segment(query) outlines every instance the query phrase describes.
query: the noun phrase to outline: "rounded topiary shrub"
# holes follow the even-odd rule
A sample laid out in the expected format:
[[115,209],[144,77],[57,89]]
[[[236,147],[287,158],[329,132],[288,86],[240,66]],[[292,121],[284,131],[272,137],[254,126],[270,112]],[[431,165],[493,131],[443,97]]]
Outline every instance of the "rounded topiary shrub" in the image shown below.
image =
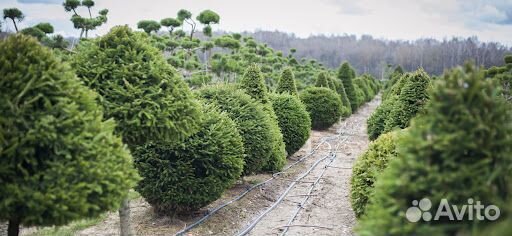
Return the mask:
[[356,161],[354,165],[351,180],[351,189],[350,200],[355,214],[358,218],[364,215],[366,207],[369,202],[374,191],[374,184],[377,179],[379,174],[387,167],[389,161],[397,156],[397,146],[396,148],[397,137],[400,131],[396,131],[382,135],[370,144],[368,148]]
[[305,107],[297,97],[289,94],[272,94],[270,96],[273,108],[277,116],[280,129],[283,135],[284,141],[286,145],[286,150],[289,155],[293,154],[303,146],[309,137],[311,128],[311,120]]
[[9,221],[9,231],[13,234],[17,234],[19,225],[32,226],[62,225],[74,220],[90,217],[96,217],[104,212],[116,209],[138,179],[136,171],[133,167],[131,155],[119,136],[114,135],[115,122],[111,119],[105,121],[101,107],[96,104],[97,94],[82,84],[68,65],[59,61],[50,50],[42,46],[33,38],[17,34],[0,41],[0,109],[2,113],[0,121],[0,222]]
[[151,143],[141,146],[135,150],[135,163],[142,178],[136,189],[154,208],[158,214],[178,214],[196,210],[218,199],[226,189],[233,185],[242,173],[244,160],[244,152],[242,139],[236,127],[235,122],[230,119],[227,114],[217,111],[213,106],[207,106],[204,111],[204,117],[198,133],[192,135],[183,142],[177,143]]
[[342,105],[340,97],[337,93],[332,90],[327,88],[315,87],[311,87],[304,90],[300,95],[301,100],[305,106],[310,116],[312,123],[312,128],[321,130],[329,127],[335,123],[340,119],[342,113],[341,109]]
[[273,132],[272,120],[265,110],[263,105],[253,99],[243,91],[231,86],[207,86],[198,91],[198,96],[208,103],[215,105],[222,111],[226,112],[229,117],[235,122],[244,144],[245,156],[244,174],[256,173],[260,171],[270,162],[273,154],[278,151],[273,150]]
[[[502,211],[500,215],[505,215],[511,200],[509,184],[512,180],[510,169],[512,162],[512,117],[510,107],[503,99],[494,81],[485,79],[483,72],[468,64],[465,69],[459,68],[445,74],[444,78],[436,80],[435,85],[429,95],[430,99],[425,107],[426,113],[413,119],[410,128],[398,141],[399,157],[392,160],[375,184],[375,191],[356,230],[358,235],[468,235],[488,225],[492,220],[477,220],[474,213],[474,220],[469,220],[466,213],[463,220],[450,220],[448,216],[440,214],[438,220],[428,221],[421,219],[413,224],[405,216],[413,201],[428,198],[432,206],[431,213],[434,218],[442,200],[446,199],[450,206],[455,205],[460,209],[471,198],[475,204],[478,200],[483,206],[495,205]],[[456,215],[452,207],[452,214]]]
[[99,102],[104,108],[106,117],[115,119],[118,124],[116,130],[123,135],[123,139],[129,146],[142,144],[148,141],[156,141],[164,139],[178,139],[185,138],[197,130],[197,118],[199,114],[199,106],[188,87],[172,66],[167,63],[160,51],[152,46],[146,34],[142,32],[133,32],[128,26],[116,26],[106,35],[93,40],[81,42],[77,48],[72,60],[75,71],[85,84],[99,93],[100,97]]

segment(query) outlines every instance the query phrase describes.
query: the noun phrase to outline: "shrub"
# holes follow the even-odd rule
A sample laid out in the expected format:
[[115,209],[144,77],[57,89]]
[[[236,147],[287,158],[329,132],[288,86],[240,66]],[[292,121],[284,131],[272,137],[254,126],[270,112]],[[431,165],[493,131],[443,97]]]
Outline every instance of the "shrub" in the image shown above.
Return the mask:
[[336,88],[337,93],[339,94],[343,105],[342,115],[343,117],[347,117],[351,115],[352,112],[350,102],[347,96],[342,82],[338,80],[334,79],[332,80]]
[[185,213],[199,209],[219,198],[226,189],[233,185],[242,173],[244,160],[244,152],[242,139],[238,132],[235,122],[230,119],[227,114],[218,111],[210,106],[205,109],[205,117],[198,132],[180,143],[167,143],[163,142],[147,144],[136,149],[135,154],[135,162],[143,179],[138,185],[136,189],[154,208],[158,213],[163,214]]
[[363,94],[363,102],[359,105],[360,107],[363,103],[371,100],[373,96],[371,93],[369,86],[366,83],[362,78],[357,78],[353,80],[353,83],[359,88],[360,88]]
[[295,96],[298,96],[298,92],[297,89],[293,72],[291,68],[285,68],[282,73],[276,91],[278,93],[288,93]]
[[86,85],[100,93],[99,103],[104,107],[106,117],[115,119],[118,124],[116,130],[123,135],[123,140],[130,145],[138,145],[150,141],[169,140],[178,138],[182,139],[197,131],[199,112],[199,105],[193,98],[187,85],[179,78],[177,73],[165,60],[160,51],[150,45],[148,38],[144,33],[134,32],[126,26],[113,27],[108,34],[95,40],[86,41],[77,47],[77,52],[73,59],[73,65],[79,77],[81,77]]
[[251,65],[246,71],[241,81],[239,86],[251,97],[262,104],[264,110],[270,118],[269,120],[270,130],[272,138],[271,142],[272,146],[272,154],[268,162],[264,165],[263,170],[274,171],[280,171],[284,165],[286,161],[285,144],[283,140],[283,136],[279,128],[278,119],[270,104],[267,91],[263,77],[259,68],[257,65]]
[[439,206],[441,199],[447,199],[450,204],[459,206],[468,204],[468,200],[481,201],[483,205],[493,204],[504,210],[510,200],[507,183],[511,181],[510,168],[512,162],[510,154],[512,147],[512,118],[509,107],[500,95],[496,86],[492,80],[485,80],[482,72],[469,65],[464,69],[458,68],[446,74],[443,79],[439,79],[430,95],[430,100],[426,107],[426,114],[415,118],[410,128],[398,142],[400,157],[392,160],[375,185],[375,192],[357,229],[357,235],[381,235],[385,234],[402,235],[462,235],[462,231],[472,232],[490,222],[476,220],[452,221],[443,216],[435,221],[421,221],[412,224],[403,217],[413,201],[428,198],[434,206]]
[[369,145],[369,148],[357,159],[353,169],[351,180],[351,195],[350,195],[352,207],[355,213],[358,218],[365,214],[365,209],[369,202],[374,192],[374,184],[376,181],[378,176],[387,166],[389,161],[397,156],[397,150],[396,143],[399,132],[391,132],[381,136]]
[[68,65],[58,60],[52,52],[39,44],[35,39],[18,34],[11,36],[0,42],[0,107],[2,114],[0,121],[0,221],[9,220],[9,231],[17,235],[20,223],[26,226],[36,225],[40,226],[61,225],[82,218],[99,216],[103,212],[116,209],[129,190],[137,181],[137,174],[132,165],[130,153],[123,144],[120,137],[114,135],[115,122],[111,119],[104,121],[102,110],[95,101],[96,93],[81,84]]
[[385,100],[388,98],[388,97],[397,95],[396,96],[400,95],[401,90],[405,84],[406,84],[409,79],[411,75],[411,73],[407,73],[402,75],[401,76],[396,83],[393,84],[393,86],[383,93],[383,95],[382,99]]
[[393,104],[393,106],[385,123],[384,132],[388,132],[396,127],[400,128],[404,128],[408,126],[411,119],[421,110],[428,99],[427,91],[430,85],[430,77],[421,69],[410,75],[400,91],[397,102]]
[[505,55],[504,60],[505,64],[512,64],[512,54],[507,54],[509,55]]
[[354,112],[357,110],[358,106],[355,89],[354,90],[354,86],[352,83],[353,76],[353,71],[348,63],[349,62],[344,62],[340,67],[338,71],[337,78],[342,82],[349,101],[350,101],[351,107],[351,111]]
[[317,76],[317,78],[315,82],[315,87],[319,87],[330,88],[328,75],[327,74],[326,72],[320,72]]
[[363,106],[362,105],[365,103],[366,99],[365,92],[364,94],[363,88],[361,88],[358,84],[354,84],[354,89],[356,96],[356,103],[357,107]]
[[370,116],[367,121],[367,132],[370,140],[374,140],[378,138],[384,132],[385,128],[386,120],[389,116],[389,115],[395,104],[398,100],[398,96],[394,96],[382,102],[382,104],[375,109],[375,110]]
[[273,109],[278,118],[279,126],[283,136],[286,146],[286,150],[289,155],[293,154],[303,146],[309,137],[311,128],[311,120],[305,107],[297,97],[289,94],[273,94],[270,96],[272,103]]
[[242,89],[254,99],[262,103],[268,103],[268,98],[267,89],[259,67],[254,64],[248,67],[243,76],[241,80],[239,85],[241,89]]
[[327,88],[311,87],[304,90],[300,95],[300,97],[306,108],[310,116],[312,123],[312,129],[325,129],[329,127],[338,121],[341,116],[341,100],[339,96],[333,91]]
[[[280,156],[278,160],[271,160],[277,158],[274,154],[281,150],[274,150],[273,135],[275,133],[271,118],[265,110],[263,105],[253,99],[242,91],[230,86],[207,86],[198,91],[198,95],[207,102],[217,106],[222,111],[226,112],[231,119],[235,122],[242,138],[244,144],[245,156],[244,174],[255,173],[262,170],[269,162],[284,162]],[[285,155],[283,150],[283,156]]]

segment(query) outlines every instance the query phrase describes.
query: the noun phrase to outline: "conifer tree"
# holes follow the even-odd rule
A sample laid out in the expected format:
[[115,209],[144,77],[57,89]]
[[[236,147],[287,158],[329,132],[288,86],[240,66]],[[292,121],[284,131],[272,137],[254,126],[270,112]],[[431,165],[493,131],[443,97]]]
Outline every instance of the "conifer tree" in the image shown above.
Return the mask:
[[240,82],[240,88],[244,90],[254,99],[264,104],[268,102],[267,86],[266,88],[265,82],[262,76],[260,68],[255,64],[251,64],[246,70]]
[[343,84],[345,91],[350,102],[352,112],[356,111],[358,107],[357,100],[353,83],[352,82],[352,70],[348,62],[344,62],[340,67],[338,71],[337,77]]
[[[432,207],[431,216],[434,217],[442,199],[446,199],[450,205],[456,205],[460,210],[463,205],[467,205],[470,198],[474,202],[479,201],[484,205],[494,205],[503,210],[507,209],[507,205],[511,198],[508,185],[511,181],[510,167],[512,163],[512,118],[509,107],[500,94],[494,81],[484,79],[484,72],[471,65],[466,65],[464,69],[458,67],[436,81],[434,88],[429,96],[430,100],[426,106],[426,114],[413,119],[411,126],[397,145],[400,149],[398,158],[391,161],[388,167],[379,177],[371,203],[366,209],[367,215],[361,220],[357,230],[357,235],[466,235],[491,222],[484,220],[468,220],[454,221],[443,215],[437,220],[423,220],[420,216],[407,211],[414,201],[428,198]],[[412,223],[405,218],[406,214],[420,217],[418,222]]]
[[298,93],[295,81],[294,73],[290,67],[283,69],[283,71],[277,87],[276,90],[277,93],[288,93],[295,96],[298,96]]
[[43,47],[35,39],[21,35],[14,35],[0,42],[0,107],[2,114],[0,121],[0,221],[9,221],[8,235],[18,235],[20,225],[35,226],[63,225],[71,221],[88,217],[96,217],[104,212],[116,209],[137,180],[137,173],[133,166],[130,153],[119,136],[114,135],[115,121],[111,119],[104,120],[102,108],[95,103],[97,94],[82,84],[68,65],[63,63],[48,49]]
[[315,87],[319,87],[330,88],[329,84],[329,80],[328,76],[326,72],[320,72],[317,77],[316,81],[315,82]]

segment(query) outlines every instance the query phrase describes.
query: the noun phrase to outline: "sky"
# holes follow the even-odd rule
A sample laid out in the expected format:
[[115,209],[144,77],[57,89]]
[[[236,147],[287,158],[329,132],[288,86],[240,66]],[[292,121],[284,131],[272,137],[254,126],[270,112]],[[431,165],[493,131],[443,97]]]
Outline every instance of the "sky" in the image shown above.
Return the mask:
[[[443,38],[476,36],[483,42],[493,41],[512,46],[512,0],[250,0],[96,0],[95,13],[104,8],[109,9],[108,22],[89,35],[104,35],[112,26],[128,24],[134,28],[139,20],[160,20],[167,17],[175,17],[178,10],[187,9],[195,15],[207,8],[218,13],[221,17],[220,24],[213,26],[213,30],[222,30],[232,32],[263,30],[277,30],[294,34],[299,37],[322,34],[333,35],[354,34],[358,36],[369,35],[378,38],[397,40],[413,40],[421,38]],[[41,22],[48,22],[53,24],[57,33],[67,36],[79,36],[79,31],[73,28],[70,21],[71,13],[65,12],[62,6],[63,0],[0,0],[0,8],[18,7],[27,17],[20,23],[21,29]],[[4,20],[3,29],[13,30],[12,22]]]

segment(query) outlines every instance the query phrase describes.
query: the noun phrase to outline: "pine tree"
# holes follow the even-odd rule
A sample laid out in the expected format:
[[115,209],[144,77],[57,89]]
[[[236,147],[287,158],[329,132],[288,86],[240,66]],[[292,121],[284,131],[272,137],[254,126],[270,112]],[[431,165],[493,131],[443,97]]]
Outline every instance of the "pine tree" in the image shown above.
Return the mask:
[[512,118],[509,106],[500,95],[498,87],[492,80],[486,80],[482,71],[470,65],[466,65],[465,69],[457,68],[437,80],[426,107],[426,114],[413,119],[411,126],[397,145],[400,149],[399,156],[389,163],[388,168],[378,177],[372,202],[366,210],[367,214],[360,222],[357,231],[357,235],[466,235],[490,222],[477,220],[450,221],[447,216],[441,216],[438,220],[426,221],[420,219],[414,223],[409,222],[405,217],[407,209],[412,206],[411,201],[428,198],[433,206],[431,211],[434,215],[442,199],[447,199],[450,205],[462,206],[468,204],[468,199],[479,201],[484,205],[494,204],[504,211],[511,199],[508,185],[511,181],[510,168],[512,161],[510,154],[512,150]]
[[339,68],[337,77],[342,82],[345,89],[345,91],[350,102],[352,112],[356,111],[358,107],[357,100],[353,83],[352,82],[352,74],[353,76],[352,70],[348,62],[344,62]]

